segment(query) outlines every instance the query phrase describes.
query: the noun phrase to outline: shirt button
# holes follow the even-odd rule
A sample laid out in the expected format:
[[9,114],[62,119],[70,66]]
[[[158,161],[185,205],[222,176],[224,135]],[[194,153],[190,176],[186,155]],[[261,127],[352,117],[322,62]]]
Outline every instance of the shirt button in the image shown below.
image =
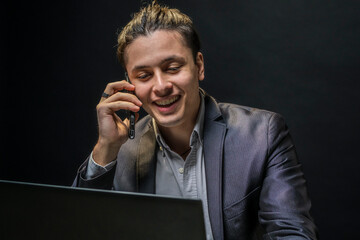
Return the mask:
[[184,170],[183,168],[179,168],[178,170],[180,174],[183,174]]

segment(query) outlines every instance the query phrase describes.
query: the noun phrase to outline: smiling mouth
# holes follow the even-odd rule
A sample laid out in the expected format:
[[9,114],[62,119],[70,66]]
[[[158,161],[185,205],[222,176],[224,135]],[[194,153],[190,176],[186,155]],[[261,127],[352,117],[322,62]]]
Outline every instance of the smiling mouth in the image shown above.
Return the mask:
[[155,104],[162,107],[168,106],[175,102],[179,99],[179,96],[174,96],[174,97],[164,100],[159,101],[155,101]]

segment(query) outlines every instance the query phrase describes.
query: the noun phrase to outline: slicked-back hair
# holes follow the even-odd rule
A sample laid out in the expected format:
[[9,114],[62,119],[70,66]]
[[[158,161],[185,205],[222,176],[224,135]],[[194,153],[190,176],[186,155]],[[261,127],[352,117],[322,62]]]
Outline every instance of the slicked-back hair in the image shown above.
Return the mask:
[[125,68],[126,59],[125,52],[126,47],[134,41],[138,36],[147,36],[157,30],[177,31],[182,37],[185,43],[191,50],[195,61],[197,53],[200,51],[200,41],[197,33],[194,28],[192,20],[188,16],[177,9],[159,5],[156,0],[152,2],[152,3],[142,8],[139,12],[135,13],[132,19],[122,30],[118,36],[117,56],[122,66]]

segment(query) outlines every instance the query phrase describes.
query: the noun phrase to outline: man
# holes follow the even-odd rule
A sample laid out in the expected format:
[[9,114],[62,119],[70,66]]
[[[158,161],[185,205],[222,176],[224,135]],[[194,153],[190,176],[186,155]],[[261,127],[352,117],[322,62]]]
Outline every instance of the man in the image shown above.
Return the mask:
[[[131,83],[124,80],[108,84],[97,108],[99,131],[99,137],[91,155],[80,168],[74,186],[160,194],[203,199],[207,239],[255,239],[259,238],[272,239],[284,238],[289,239],[316,239],[316,229],[309,214],[310,204],[302,172],[296,156],[295,149],[286,126],[280,115],[271,112],[230,104],[218,103],[198,86],[204,78],[204,58],[200,51],[200,42],[189,17],[177,10],[160,6],[155,2],[139,11],[121,32],[118,38],[118,56],[130,79]],[[121,110],[128,110],[136,112],[136,120],[141,106],[149,115],[136,122],[136,138],[128,141],[129,121],[120,119],[114,112]],[[134,95],[122,90],[133,91]]]

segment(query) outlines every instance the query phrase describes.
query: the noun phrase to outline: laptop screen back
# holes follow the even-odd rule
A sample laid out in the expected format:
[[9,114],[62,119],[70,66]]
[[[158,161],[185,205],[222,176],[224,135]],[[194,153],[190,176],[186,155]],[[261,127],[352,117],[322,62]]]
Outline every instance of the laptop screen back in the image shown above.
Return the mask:
[[205,231],[202,205],[200,200],[196,200],[168,197],[164,197],[147,194],[138,194],[100,190],[94,190],[65,187],[4,181],[0,181],[1,200],[0,207],[1,218],[0,239],[168,239],[205,239]]

